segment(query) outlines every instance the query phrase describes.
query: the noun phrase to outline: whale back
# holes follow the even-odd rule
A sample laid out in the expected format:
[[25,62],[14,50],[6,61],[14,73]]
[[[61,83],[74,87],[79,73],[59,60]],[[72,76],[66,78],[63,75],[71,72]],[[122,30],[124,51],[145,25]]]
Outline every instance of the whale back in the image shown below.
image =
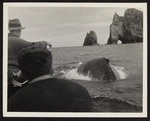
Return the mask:
[[98,58],[90,60],[84,63],[79,66],[77,71],[78,73],[83,75],[86,76],[90,76],[88,77],[92,78],[92,80],[103,81],[111,81],[116,80],[115,74],[113,72],[110,66],[109,61],[109,60],[103,57],[104,58]]

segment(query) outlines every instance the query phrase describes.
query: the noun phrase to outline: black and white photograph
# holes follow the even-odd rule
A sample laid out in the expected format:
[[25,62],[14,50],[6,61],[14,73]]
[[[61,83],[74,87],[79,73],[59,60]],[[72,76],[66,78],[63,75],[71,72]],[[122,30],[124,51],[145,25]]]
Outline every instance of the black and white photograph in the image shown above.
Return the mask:
[[3,12],[3,82],[3,116],[6,117],[147,117],[147,3],[61,3],[8,3],[4,3]]

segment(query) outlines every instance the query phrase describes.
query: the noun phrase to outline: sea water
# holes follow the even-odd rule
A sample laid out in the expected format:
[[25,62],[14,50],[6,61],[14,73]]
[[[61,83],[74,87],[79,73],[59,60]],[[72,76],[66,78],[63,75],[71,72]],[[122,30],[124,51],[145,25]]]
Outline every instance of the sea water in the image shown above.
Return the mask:
[[[131,44],[109,45],[91,46],[69,47],[65,47],[53,48],[51,49],[53,57],[54,76],[58,78],[65,78],[80,84],[85,87],[88,91],[92,98],[94,107],[97,112],[141,112],[142,110],[142,85],[143,79],[142,81],[143,75],[142,76],[143,68],[143,44],[141,43],[137,43],[135,44]],[[93,81],[90,77],[81,75],[77,73],[78,66],[84,62],[96,58],[101,58],[99,57],[104,57],[109,59],[111,67],[119,74],[117,81],[104,83],[97,81]]]

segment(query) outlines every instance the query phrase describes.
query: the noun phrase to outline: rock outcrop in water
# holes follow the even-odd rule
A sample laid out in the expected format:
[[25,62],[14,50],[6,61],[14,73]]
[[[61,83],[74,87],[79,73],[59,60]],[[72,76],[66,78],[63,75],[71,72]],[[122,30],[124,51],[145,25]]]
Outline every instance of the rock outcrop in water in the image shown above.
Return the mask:
[[94,31],[90,31],[90,33],[87,33],[87,34],[85,38],[83,46],[89,46],[96,45],[100,45],[96,42],[99,40],[97,40],[97,36],[95,32]]
[[124,14],[124,17],[120,16],[116,13],[115,14],[111,25],[110,26],[110,34],[109,38],[107,42],[107,44],[117,44],[119,39],[122,43],[122,44],[127,43],[134,43],[143,42],[143,12],[139,10],[132,8],[131,9],[127,9]]

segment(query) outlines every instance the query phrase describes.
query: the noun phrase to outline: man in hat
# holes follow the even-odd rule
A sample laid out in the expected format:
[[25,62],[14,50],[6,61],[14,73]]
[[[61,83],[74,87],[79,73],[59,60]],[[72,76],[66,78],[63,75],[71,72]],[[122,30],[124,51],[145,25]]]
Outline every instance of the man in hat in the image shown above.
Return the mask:
[[[27,82],[25,77],[22,74],[21,76],[20,69],[18,67],[17,57],[18,53],[21,49],[25,48],[34,44],[34,45],[41,46],[45,48],[46,48],[48,44],[46,44],[48,43],[44,41],[38,42],[30,42],[20,38],[21,34],[21,31],[26,28],[24,27],[22,27],[20,22],[19,19],[11,19],[13,20],[9,20],[9,26],[8,31],[9,29],[8,40],[8,98],[21,88],[22,88],[23,84],[25,84]],[[14,77],[16,80],[18,81],[14,81]],[[19,74],[19,79],[18,77]]]
[[29,80],[29,84],[9,98],[8,105],[8,111],[35,112],[90,112],[94,111],[91,98],[88,92],[85,88],[78,84],[70,80],[62,79],[60,79],[52,77],[51,69],[52,67],[52,57],[51,52],[47,50],[40,47],[37,47],[31,46],[29,47],[24,49],[19,52],[18,56],[18,60],[19,66],[22,72],[27,78]]

